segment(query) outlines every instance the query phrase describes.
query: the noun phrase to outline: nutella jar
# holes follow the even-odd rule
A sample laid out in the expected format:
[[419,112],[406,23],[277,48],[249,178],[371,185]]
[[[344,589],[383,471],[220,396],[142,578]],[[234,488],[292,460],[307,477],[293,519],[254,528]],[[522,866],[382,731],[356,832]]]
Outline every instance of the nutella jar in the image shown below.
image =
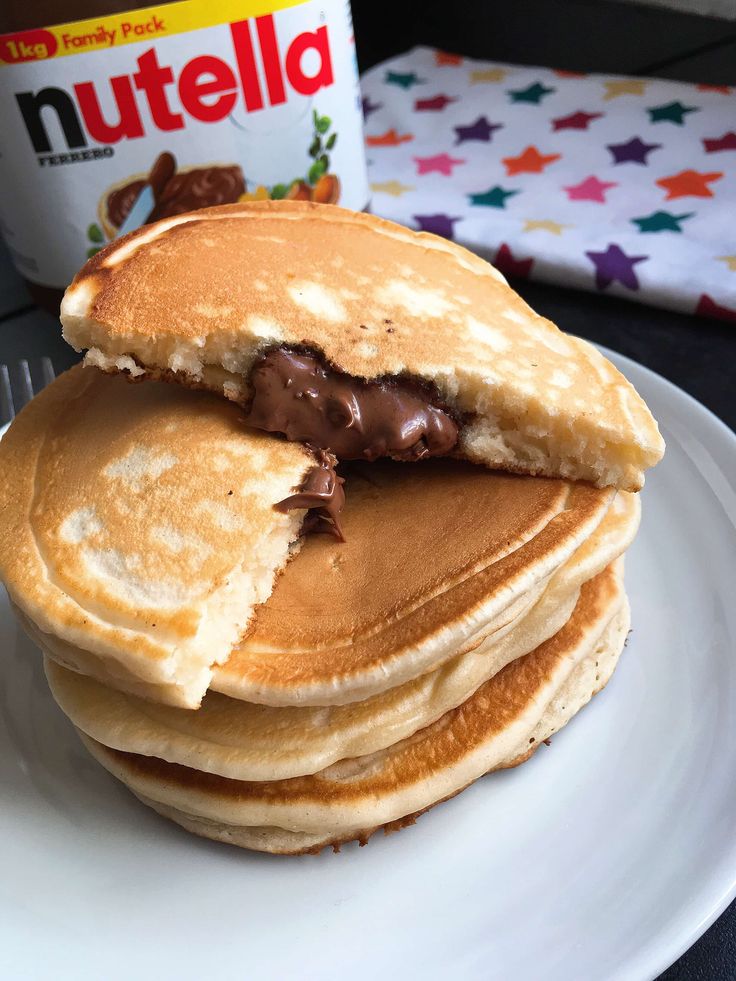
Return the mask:
[[359,87],[349,4],[344,0],[190,0],[143,7],[106,0],[27,4],[5,0],[0,18],[0,116],[4,144],[0,160],[0,227],[16,266],[39,301],[56,310],[61,293],[81,265],[108,241],[144,223],[210,205],[271,198],[299,198],[364,210],[369,196],[365,163]]

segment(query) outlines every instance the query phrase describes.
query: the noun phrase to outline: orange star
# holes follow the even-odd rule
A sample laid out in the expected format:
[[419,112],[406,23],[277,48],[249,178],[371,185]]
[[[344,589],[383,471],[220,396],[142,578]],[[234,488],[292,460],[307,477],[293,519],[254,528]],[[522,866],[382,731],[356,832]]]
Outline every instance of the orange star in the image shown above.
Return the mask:
[[379,146],[396,146],[414,140],[413,134],[399,134],[393,127],[383,134],[375,136],[367,136],[366,141],[367,145],[376,147]]
[[541,173],[545,167],[559,159],[561,154],[540,154],[536,147],[530,145],[519,156],[503,158],[502,161],[506,167],[508,176],[524,173]]
[[667,191],[666,201],[688,196],[707,198],[715,196],[707,184],[720,180],[723,176],[723,172],[717,172],[703,173],[692,170],[683,170],[678,174],[655,181],[657,185]]
[[458,65],[462,63],[463,59],[462,57],[456,54],[449,53],[442,51],[435,51],[435,58],[437,66],[450,65]]

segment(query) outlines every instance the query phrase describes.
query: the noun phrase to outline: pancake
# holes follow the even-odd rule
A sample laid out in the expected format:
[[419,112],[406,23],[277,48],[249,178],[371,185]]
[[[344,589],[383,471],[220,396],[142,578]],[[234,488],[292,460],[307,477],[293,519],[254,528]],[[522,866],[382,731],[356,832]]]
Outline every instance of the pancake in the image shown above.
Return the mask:
[[268,603],[259,608],[248,633],[213,675],[211,688],[244,701],[273,705],[339,705],[368,698],[431,671],[454,656],[476,646],[486,636],[510,625],[554,572],[567,561],[603,520],[615,492],[565,482],[495,473],[454,461],[436,460],[413,466],[386,462],[356,466],[348,476],[349,502],[344,515],[345,544],[309,538],[280,578]]
[[621,577],[622,564],[620,560],[584,586],[572,617],[556,635],[525,657],[518,658],[478,689],[468,700],[423,730],[389,748],[358,759],[341,761],[314,775],[279,781],[255,782],[231,780],[158,759],[114,750],[80,733],[83,741],[98,761],[146,802],[201,835],[263,850],[297,852],[355,839],[364,840],[380,826],[399,827],[411,822],[414,816],[465,788],[484,773],[525,760],[543,740],[564,725],[608,679],[623,646],[630,621]]
[[0,578],[34,636],[56,638],[64,645],[63,664],[136,692],[139,684],[154,685],[164,701],[195,708],[209,685],[213,665],[224,660],[251,620],[254,606],[268,598],[276,574],[290,557],[305,511],[279,512],[272,507],[300,485],[315,459],[302,447],[243,429],[238,407],[212,396],[158,383],[139,387],[79,365],[53,382],[18,415],[0,444]]
[[314,773],[339,760],[372,754],[416,733],[468,699],[478,687],[518,657],[526,655],[560,630],[573,612],[582,583],[599,572],[627,548],[638,527],[639,504],[637,495],[621,495],[622,505],[609,511],[601,526],[553,578],[538,601],[513,623],[511,631],[501,630],[433,672],[361,702],[335,707],[272,707],[243,702],[210,691],[196,713],[160,706],[128,695],[66,670],[47,658],[46,673],[54,699],[78,729],[110,748],[159,758],[229,778],[243,780],[274,780]]
[[447,240],[413,231],[372,216],[303,202],[280,201],[242,204],[206,209],[149,225],[107,246],[85,265],[66,292],[61,309],[64,337],[94,365],[140,377],[170,377],[189,385],[203,386],[248,406],[252,393],[250,371],[264,352],[279,347],[308,349],[350,380],[418,380],[437,394],[435,399],[460,421],[457,455],[493,468],[574,479],[635,491],[643,485],[644,471],[660,459],[665,446],[647,406],[626,379],[587,342],[562,334],[553,324],[534,313],[490,264]]

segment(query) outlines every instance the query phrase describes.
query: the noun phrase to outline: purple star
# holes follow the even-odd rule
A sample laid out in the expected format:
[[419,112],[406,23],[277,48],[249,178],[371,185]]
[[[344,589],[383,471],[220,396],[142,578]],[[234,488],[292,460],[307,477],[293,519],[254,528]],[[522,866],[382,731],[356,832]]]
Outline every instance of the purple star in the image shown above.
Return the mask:
[[661,148],[661,144],[646,144],[638,137],[634,137],[626,143],[606,145],[613,157],[614,164],[619,164],[627,162],[635,162],[644,165],[648,164],[647,154],[657,149]]
[[587,256],[595,266],[596,274],[596,285],[599,290],[603,290],[616,280],[631,290],[638,290],[639,286],[638,280],[634,270],[634,265],[647,260],[649,256],[627,256],[617,244],[609,244],[605,252],[599,252],[585,251]]
[[486,116],[479,116],[473,123],[465,126],[457,126],[453,128],[457,134],[456,145],[469,140],[491,142],[492,133],[496,130],[502,128],[503,124],[490,124]]
[[362,108],[364,119],[368,119],[371,114],[379,109],[384,108],[382,104],[372,102],[369,95],[367,95],[362,98]]
[[453,239],[454,227],[454,223],[461,219],[458,217],[451,217],[445,214],[435,214],[431,215],[414,215],[413,218],[417,223],[419,230],[432,233],[449,239]]

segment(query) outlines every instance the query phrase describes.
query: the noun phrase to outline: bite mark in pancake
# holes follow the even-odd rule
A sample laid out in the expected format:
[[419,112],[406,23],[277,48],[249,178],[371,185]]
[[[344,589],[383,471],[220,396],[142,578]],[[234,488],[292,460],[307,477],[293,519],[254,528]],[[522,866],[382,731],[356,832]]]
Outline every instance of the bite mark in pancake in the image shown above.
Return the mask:
[[286,348],[275,348],[255,362],[250,375],[250,385],[253,393],[246,419],[253,427],[285,435],[289,440],[305,442],[330,451],[339,459],[363,459],[371,461],[383,456],[406,462],[450,454],[458,441],[459,427],[448,411],[432,401],[419,383],[394,377],[369,382],[331,368],[317,355]]

